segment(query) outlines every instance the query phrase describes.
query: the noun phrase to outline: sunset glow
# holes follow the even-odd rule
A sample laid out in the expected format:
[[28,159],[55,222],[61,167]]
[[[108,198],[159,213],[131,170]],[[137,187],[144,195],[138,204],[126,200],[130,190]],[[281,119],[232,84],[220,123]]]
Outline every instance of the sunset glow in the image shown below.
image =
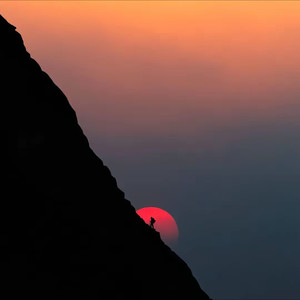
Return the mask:
[[[188,134],[226,124],[233,126],[250,118],[253,113],[262,120],[271,119],[283,100],[277,96],[294,90],[294,75],[298,72],[300,65],[300,42],[296,35],[300,29],[299,13],[300,3],[296,1],[292,4],[281,1],[223,1],[166,2],[154,1],[89,1],[85,2],[59,1],[35,1],[17,2],[1,2],[2,11],[21,31],[33,56],[43,62],[42,67],[55,76],[56,81],[68,95],[83,122],[88,118],[93,124],[93,134],[122,134],[128,132],[155,134],[158,130],[163,134],[176,132],[179,124],[183,133]],[[93,93],[93,97],[82,101],[82,93]],[[284,103],[291,102],[288,94]],[[82,83],[73,85],[75,80]],[[199,114],[203,121],[199,123]],[[204,129],[203,122],[207,123]]]
[[[300,1],[142,1],[0,1],[0,13],[21,33],[28,51],[66,96],[75,112],[92,149],[109,168],[119,187],[135,208],[145,207],[136,212],[149,224],[151,215],[157,220],[153,227],[160,233],[163,240],[172,243],[178,239],[177,221],[180,231],[180,243],[175,243],[179,254],[189,263],[194,274],[212,299],[298,299],[300,294],[299,272],[300,232],[299,205],[300,191],[300,137],[300,79]],[[170,211],[176,220],[165,211]]]

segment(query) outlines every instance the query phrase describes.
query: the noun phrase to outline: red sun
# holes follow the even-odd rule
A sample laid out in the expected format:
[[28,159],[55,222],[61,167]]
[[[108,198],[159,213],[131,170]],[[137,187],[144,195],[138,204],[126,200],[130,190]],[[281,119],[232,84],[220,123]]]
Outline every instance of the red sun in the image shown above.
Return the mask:
[[178,232],[178,228],[176,223],[173,217],[167,212],[166,211],[156,207],[146,207],[136,211],[137,213],[145,222],[146,223],[150,225],[150,220],[152,216],[155,220],[154,226],[155,230],[159,232],[162,240],[167,243],[173,243],[177,241],[179,233]]

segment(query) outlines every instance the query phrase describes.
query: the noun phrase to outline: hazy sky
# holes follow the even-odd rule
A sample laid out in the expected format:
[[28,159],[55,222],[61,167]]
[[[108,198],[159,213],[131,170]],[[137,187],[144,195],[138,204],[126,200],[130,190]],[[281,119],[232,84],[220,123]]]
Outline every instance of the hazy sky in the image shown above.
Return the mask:
[[147,206],[157,206],[172,214],[179,226],[179,243],[173,248],[189,265],[204,290],[214,299],[300,299],[300,291],[300,158],[300,1],[175,1],[90,1],[0,1],[0,12],[22,35],[28,50],[66,95],[77,114],[79,122],[89,139],[91,147],[110,169],[127,198],[137,209]]

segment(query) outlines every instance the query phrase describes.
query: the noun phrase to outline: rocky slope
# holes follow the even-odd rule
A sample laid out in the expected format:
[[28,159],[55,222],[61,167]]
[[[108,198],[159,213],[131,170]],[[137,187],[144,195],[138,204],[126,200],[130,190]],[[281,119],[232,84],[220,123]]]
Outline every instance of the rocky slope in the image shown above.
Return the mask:
[[26,51],[21,36],[5,19],[0,16],[0,76],[1,88],[0,92],[1,106],[0,130],[1,136],[0,158],[1,168],[0,235],[1,267],[1,294],[8,293],[8,298],[21,297],[63,299],[210,299],[201,289],[186,264],[162,242],[158,234],[143,222],[118,188],[115,180],[108,169],[90,148],[87,140],[78,124],[75,113],[62,92],[42,70]]

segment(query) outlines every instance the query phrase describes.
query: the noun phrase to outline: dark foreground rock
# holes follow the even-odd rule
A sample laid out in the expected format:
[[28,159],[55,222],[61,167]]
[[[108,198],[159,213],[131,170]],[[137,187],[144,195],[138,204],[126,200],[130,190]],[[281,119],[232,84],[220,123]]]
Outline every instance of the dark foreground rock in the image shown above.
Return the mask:
[[160,237],[139,218],[131,204],[124,198],[109,170],[90,148],[87,140],[78,124],[75,113],[62,92],[42,70],[26,51],[20,34],[0,16],[0,91],[1,107],[0,130],[1,136],[0,159],[1,189],[0,212],[0,258],[1,286],[0,293],[2,299],[45,298],[57,299],[208,299],[207,295],[202,291],[187,265],[161,241]]

